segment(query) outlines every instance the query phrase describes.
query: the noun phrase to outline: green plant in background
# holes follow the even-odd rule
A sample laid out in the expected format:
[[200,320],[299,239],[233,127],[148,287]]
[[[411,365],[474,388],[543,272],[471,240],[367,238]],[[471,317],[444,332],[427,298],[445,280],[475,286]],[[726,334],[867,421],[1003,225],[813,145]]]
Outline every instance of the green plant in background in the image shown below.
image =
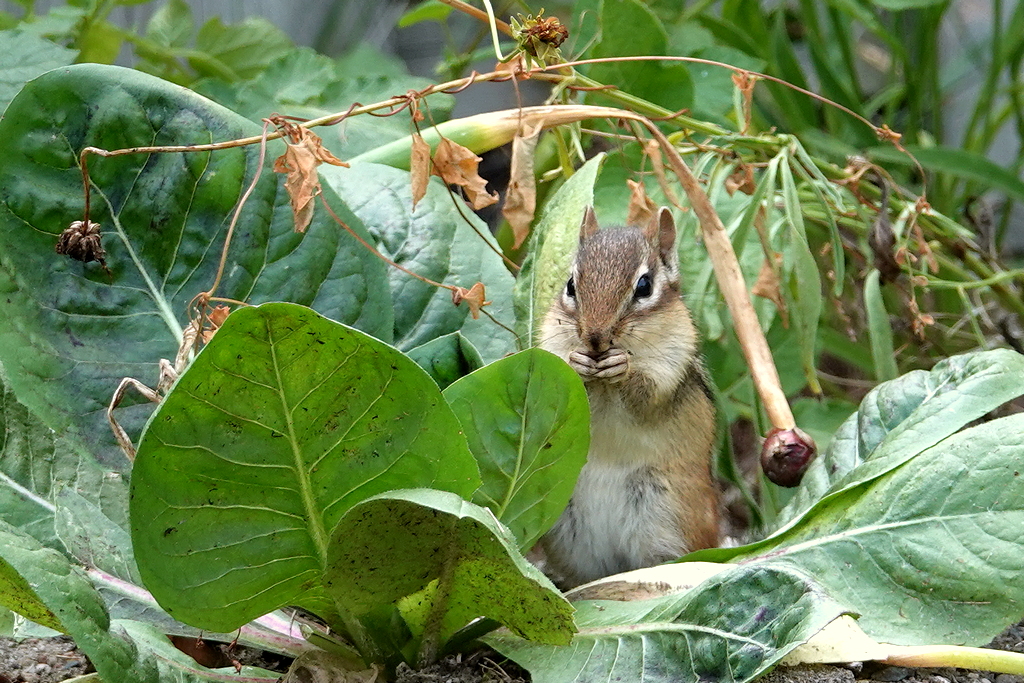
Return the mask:
[[[55,255],[56,236],[82,211],[80,149],[195,144],[259,136],[258,119],[274,110],[318,116],[425,85],[360,51],[340,62],[291,46],[261,67],[191,81],[198,94],[136,71],[90,64],[58,69],[21,87],[0,122],[0,304],[9,323],[0,330],[7,440],[0,451],[0,605],[74,636],[105,680],[210,680],[220,677],[175,652],[160,634],[239,631],[240,641],[304,659],[326,652],[336,668],[416,666],[485,641],[529,669],[535,680],[702,677],[751,680],[843,612],[857,612],[870,636],[907,643],[985,642],[1019,615],[1011,574],[1020,570],[1018,529],[1024,504],[1015,466],[1024,451],[1019,418],[1008,417],[960,430],[1022,392],[1022,357],[1006,350],[966,354],[894,379],[900,371],[989,344],[979,318],[974,335],[923,325],[925,316],[961,315],[976,296],[990,308],[1020,313],[1019,276],[972,243],[970,231],[861,167],[840,169],[810,130],[824,122],[839,140],[860,141],[830,110],[778,87],[754,93],[748,122],[744,84],[681,62],[599,64],[563,78],[556,98],[603,98],[652,116],[691,104],[691,113],[661,124],[701,178],[731,237],[747,280],[775,278],[755,305],[791,396],[821,386],[828,399],[800,398],[795,413],[827,450],[799,488],[786,495],[767,489],[758,514],[769,535],[756,544],[688,557],[736,564],[687,593],[637,603],[568,602],[522,557],[565,506],[587,449],[586,399],[577,376],[553,356],[524,348],[575,243],[579,217],[593,203],[604,220],[623,220],[633,176],[661,203],[680,193],[673,181],[637,171],[655,164],[633,137],[611,139],[601,154],[547,187],[516,283],[479,221],[435,179],[413,208],[407,118],[353,117],[323,137],[353,168],[321,167],[321,201],[306,232],[295,234],[289,197],[267,159],[283,152],[283,143],[211,151],[91,158],[92,219],[100,224],[107,268]],[[718,20],[701,10],[669,15],[666,5],[607,0],[580,4],[573,27],[595,55],[682,53],[680,35],[729,36],[728,17],[755,3],[726,3]],[[719,296],[692,211],[677,217],[687,300],[704,334],[727,420],[763,418]],[[159,358],[173,358],[188,324],[189,302],[221,273],[220,297],[253,305],[235,310],[160,403],[124,406],[117,417],[140,445],[133,467],[117,451],[103,412],[121,377],[156,380]],[[517,111],[486,119],[448,121],[439,129],[481,152],[513,138]],[[447,292],[387,266],[360,241],[402,266],[445,286],[486,283],[489,315],[476,319]],[[598,121],[591,130],[563,124],[547,133],[552,165],[618,130]],[[859,402],[819,368],[823,350],[882,383]],[[869,244],[881,220],[892,226],[899,277],[883,277],[885,252]],[[299,604],[330,626],[308,625],[304,638],[276,609]],[[53,46],[23,72],[29,76],[72,56]],[[430,94],[420,109],[444,118],[452,98]],[[784,126],[789,97],[808,110],[806,124]],[[864,320],[870,345],[857,346],[840,332]],[[732,54],[745,67],[762,66],[705,41],[703,56]],[[221,252],[235,206],[241,211],[221,269]],[[178,16],[181,37],[194,29],[173,2],[162,16]],[[620,27],[647,25],[642,46]],[[572,91],[614,81],[620,91]],[[788,27],[771,14],[775,42]],[[18,50],[40,45],[22,30]],[[253,680],[275,680],[275,673],[247,670]]]

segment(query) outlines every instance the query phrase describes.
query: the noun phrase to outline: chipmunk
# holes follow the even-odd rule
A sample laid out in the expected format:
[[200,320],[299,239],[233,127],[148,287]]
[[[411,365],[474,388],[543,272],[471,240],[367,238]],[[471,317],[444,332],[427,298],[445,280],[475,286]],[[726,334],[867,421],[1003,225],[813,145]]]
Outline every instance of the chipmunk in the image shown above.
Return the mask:
[[582,223],[579,246],[566,285],[554,301],[541,326],[539,346],[565,359],[585,382],[591,409],[591,442],[587,460],[566,510],[541,542],[549,571],[567,588],[612,574],[673,560],[690,551],[717,545],[718,538],[718,494],[710,470],[716,430],[714,402],[701,356],[698,337],[692,318],[680,295],[676,229],[670,212],[663,207],[645,228],[618,227],[599,230],[593,210],[588,208]]

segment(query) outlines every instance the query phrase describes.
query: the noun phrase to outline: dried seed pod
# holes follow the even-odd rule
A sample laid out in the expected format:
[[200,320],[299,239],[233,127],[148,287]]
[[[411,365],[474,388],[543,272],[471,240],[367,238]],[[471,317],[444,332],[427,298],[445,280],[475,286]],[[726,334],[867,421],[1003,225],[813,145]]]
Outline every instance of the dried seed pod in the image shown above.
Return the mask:
[[794,487],[798,485],[808,467],[816,455],[816,446],[814,441],[807,433],[795,427],[791,429],[773,429],[766,438],[762,446],[761,459],[762,469],[771,482],[784,487]]
[[61,234],[55,247],[56,253],[67,256],[78,261],[85,262],[98,261],[106,270],[105,257],[106,253],[102,246],[99,224],[91,221],[74,221]]

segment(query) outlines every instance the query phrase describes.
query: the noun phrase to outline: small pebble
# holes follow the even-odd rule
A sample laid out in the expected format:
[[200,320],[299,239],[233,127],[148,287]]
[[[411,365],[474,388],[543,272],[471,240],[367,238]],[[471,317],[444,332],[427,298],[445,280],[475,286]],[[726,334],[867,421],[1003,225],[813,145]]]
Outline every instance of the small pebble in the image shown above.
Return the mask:
[[894,683],[909,677],[912,673],[911,669],[897,666],[887,666],[872,674],[872,679],[876,681],[881,681],[884,683]]
[[1020,676],[1009,674],[1001,673],[996,676],[994,683],[1024,683],[1024,679]]

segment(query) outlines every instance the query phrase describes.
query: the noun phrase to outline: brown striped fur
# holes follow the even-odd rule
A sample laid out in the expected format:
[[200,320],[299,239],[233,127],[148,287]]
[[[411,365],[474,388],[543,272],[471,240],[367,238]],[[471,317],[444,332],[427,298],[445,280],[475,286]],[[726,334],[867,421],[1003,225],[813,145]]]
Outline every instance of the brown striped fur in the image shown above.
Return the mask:
[[[715,411],[693,321],[680,295],[674,224],[668,210],[662,209],[648,226],[599,229],[589,208],[582,224],[580,244],[572,267],[571,282],[556,298],[542,324],[540,346],[565,359],[584,379],[591,407],[591,447],[567,511],[541,542],[549,570],[564,586],[576,585],[611,574],[672,560],[692,550],[715,546],[718,540],[718,499],[710,468],[715,439]],[[651,293],[647,296],[640,278],[649,277]]]

